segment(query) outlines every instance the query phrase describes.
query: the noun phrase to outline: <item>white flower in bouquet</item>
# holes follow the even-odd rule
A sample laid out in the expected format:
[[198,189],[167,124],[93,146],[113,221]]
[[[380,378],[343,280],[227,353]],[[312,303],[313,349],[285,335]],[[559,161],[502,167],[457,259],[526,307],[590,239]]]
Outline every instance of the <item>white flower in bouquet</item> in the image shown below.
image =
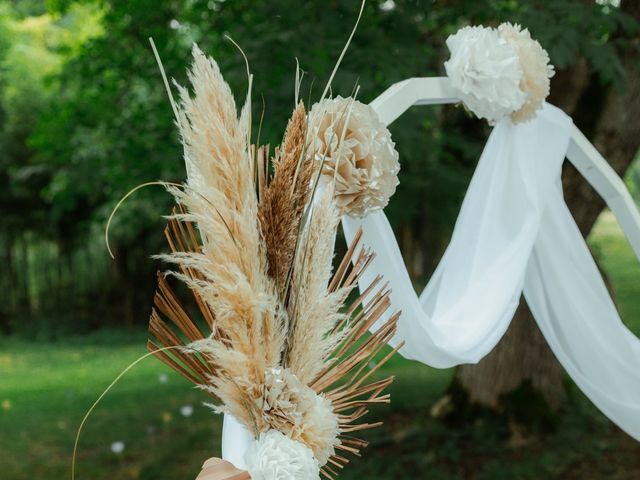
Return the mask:
[[302,443],[293,440],[277,430],[270,430],[261,435],[251,446],[245,456],[248,471],[252,480],[315,480],[319,478],[319,462],[314,458],[312,450]]
[[324,178],[332,182],[335,177],[335,196],[338,206],[342,212],[355,217],[364,217],[370,212],[384,208],[398,185],[399,157],[389,131],[371,107],[351,98],[338,97],[315,103],[309,114],[309,129],[308,136],[311,140],[308,150],[318,163],[324,159]]
[[451,54],[450,59],[444,64],[447,74],[465,106],[477,116],[486,119],[492,124],[522,107],[526,99],[526,94],[521,90],[520,85],[523,75],[518,55],[513,47],[498,35],[496,30],[486,27],[475,26],[462,28],[455,34],[449,37],[446,42]]
[[338,439],[339,429],[338,420],[329,401],[321,394],[317,394],[310,388],[302,383],[298,379],[289,369],[277,368],[265,372],[265,383],[262,395],[264,400],[263,411],[266,416],[272,415],[280,421],[264,419],[273,428],[285,433],[295,441],[301,442],[310,448],[319,465],[324,466],[330,457],[335,454],[335,446],[340,444]]
[[527,98],[522,107],[513,113],[511,117],[514,122],[522,122],[533,118],[550,92],[550,79],[555,73],[553,65],[549,65],[550,60],[548,54],[537,41],[531,38],[528,29],[522,29],[520,25],[513,25],[509,23],[503,23],[498,28],[499,35],[508,42],[516,50],[519,57],[523,75],[521,82],[521,89],[527,94]]

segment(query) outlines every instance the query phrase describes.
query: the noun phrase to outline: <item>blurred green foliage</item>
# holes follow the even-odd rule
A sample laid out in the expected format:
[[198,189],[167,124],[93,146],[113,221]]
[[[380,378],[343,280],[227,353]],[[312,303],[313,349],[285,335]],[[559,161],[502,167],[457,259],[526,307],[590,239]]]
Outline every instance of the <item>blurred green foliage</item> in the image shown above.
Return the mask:
[[[168,74],[184,85],[192,42],[217,59],[237,98],[243,98],[247,83],[243,57],[225,36],[229,35],[244,49],[254,75],[254,119],[264,114],[261,141],[277,145],[293,105],[296,58],[305,72],[302,94],[312,103],[319,96],[357,16],[360,2],[271,0],[68,1],[0,0],[0,206],[3,218],[1,242],[8,266],[1,279],[3,294],[12,296],[0,308],[0,329],[22,329],[41,313],[51,318],[53,310],[70,318],[67,326],[144,322],[152,296],[155,266],[147,257],[162,248],[162,216],[170,212],[171,198],[157,187],[137,192],[120,211],[112,227],[112,239],[118,258],[112,265],[95,248],[108,215],[119,198],[136,185],[153,180],[182,181],[185,175],[172,112],[147,38],[154,37]],[[625,84],[620,56],[624,43],[612,39],[617,32],[638,27],[616,7],[576,0],[541,1],[537,0],[369,0],[357,33],[333,85],[334,94],[348,95],[360,84],[359,99],[369,102],[392,83],[409,77],[443,75],[447,36],[466,23],[495,25],[502,21],[521,22],[547,48],[557,69],[566,69],[583,58],[602,83]],[[488,129],[467,115],[462,108],[438,107],[412,110],[391,127],[402,159],[401,186],[386,212],[406,245],[421,245],[419,273],[429,273],[442,252]],[[34,300],[34,281],[44,298]],[[73,284],[93,285],[92,289],[74,289]],[[75,315],[81,303],[87,315]]]

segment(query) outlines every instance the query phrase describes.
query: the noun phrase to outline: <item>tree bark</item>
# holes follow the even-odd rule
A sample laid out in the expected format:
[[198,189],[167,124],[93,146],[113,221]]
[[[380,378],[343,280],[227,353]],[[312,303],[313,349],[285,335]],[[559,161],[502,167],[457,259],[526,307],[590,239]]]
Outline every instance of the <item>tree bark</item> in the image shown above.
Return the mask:
[[477,365],[461,366],[457,372],[457,380],[467,393],[469,402],[488,407],[495,410],[500,410],[502,396],[515,390],[527,381],[546,401],[553,409],[557,409],[565,399],[562,368],[553,356],[523,299],[507,332],[497,347]]
[[[551,101],[573,116],[575,122],[591,140],[618,174],[622,176],[635,158],[640,144],[640,72],[637,59],[640,40],[634,37],[631,47],[622,58],[627,74],[625,89],[621,92],[612,87],[603,90],[595,76],[589,74],[586,63],[580,61],[569,71],[559,73],[553,82],[552,91],[556,93]],[[478,364],[462,366],[456,372],[456,382],[466,394],[469,401],[498,411],[502,409],[505,396],[528,384],[543,397],[552,409],[557,409],[562,403],[565,396],[564,392],[563,371],[547,345],[523,299],[508,331],[493,351]],[[581,232],[586,238],[604,207],[604,202],[591,187],[571,165],[566,165],[563,175],[563,183],[565,198]],[[621,6],[636,20],[640,20],[640,2],[627,1]]]

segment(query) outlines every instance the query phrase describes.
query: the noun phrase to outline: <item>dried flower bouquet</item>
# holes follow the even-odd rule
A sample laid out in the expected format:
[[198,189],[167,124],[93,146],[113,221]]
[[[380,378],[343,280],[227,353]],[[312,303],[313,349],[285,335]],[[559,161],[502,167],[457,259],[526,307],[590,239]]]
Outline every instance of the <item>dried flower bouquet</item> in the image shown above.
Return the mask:
[[[358,293],[354,290],[374,255],[355,240],[332,272],[336,228],[347,204],[359,206],[354,215],[385,204],[397,185],[397,155],[387,130],[371,119],[372,110],[353,99],[340,99],[340,109],[330,98],[313,106],[313,124],[301,101],[292,113],[281,144],[270,157],[269,148],[251,144],[251,77],[246,101],[238,116],[235,100],[215,61],[194,47],[194,61],[189,76],[193,93],[180,86],[180,103],[176,106],[177,122],[183,142],[188,181],[180,188],[169,188],[178,203],[164,232],[172,252],[159,257],[179,267],[169,273],[187,284],[198,306],[201,318],[191,316],[171,287],[165,274],[160,274],[150,322],[148,350],[210,395],[214,410],[230,414],[247,427],[256,440],[245,458],[252,478],[317,478],[319,473],[333,479],[348,461],[348,454],[358,455],[367,442],[353,435],[380,424],[363,421],[371,405],[390,402],[384,391],[393,377],[376,380],[373,375],[394,352],[389,353],[371,369],[369,365],[395,333],[399,312],[389,315],[389,292],[380,277]],[[370,156],[362,147],[370,135],[377,143]],[[360,117],[369,119],[374,128],[348,123]],[[347,202],[334,194],[336,190],[352,195]],[[351,176],[358,178],[350,191],[345,184]],[[347,170],[358,174],[345,174],[340,162],[351,162]],[[185,345],[184,350],[159,350],[176,345]],[[289,476],[273,476],[284,468]],[[388,185],[380,185],[380,178],[386,178]],[[376,182],[366,182],[372,174]]]

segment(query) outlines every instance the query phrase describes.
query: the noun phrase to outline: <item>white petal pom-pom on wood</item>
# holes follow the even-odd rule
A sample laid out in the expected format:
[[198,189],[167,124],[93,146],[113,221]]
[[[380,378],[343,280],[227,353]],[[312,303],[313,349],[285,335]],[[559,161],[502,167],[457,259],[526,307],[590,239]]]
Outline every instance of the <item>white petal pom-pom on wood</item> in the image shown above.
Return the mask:
[[451,54],[450,59],[443,64],[453,87],[466,107],[480,118],[485,118],[492,124],[518,110],[526,100],[526,94],[520,87],[523,75],[517,52],[509,43],[503,40],[495,29],[478,26],[461,28],[456,34],[450,36],[446,42]]
[[496,29],[482,26],[464,27],[447,39],[446,43],[451,55],[444,65],[452,86],[459,98],[467,108],[477,116],[488,120],[493,125],[503,118],[510,116],[514,123],[524,122],[534,117],[548,95],[550,90],[550,79],[555,73],[547,53],[536,40],[532,39],[528,30],[509,23],[503,23]]

